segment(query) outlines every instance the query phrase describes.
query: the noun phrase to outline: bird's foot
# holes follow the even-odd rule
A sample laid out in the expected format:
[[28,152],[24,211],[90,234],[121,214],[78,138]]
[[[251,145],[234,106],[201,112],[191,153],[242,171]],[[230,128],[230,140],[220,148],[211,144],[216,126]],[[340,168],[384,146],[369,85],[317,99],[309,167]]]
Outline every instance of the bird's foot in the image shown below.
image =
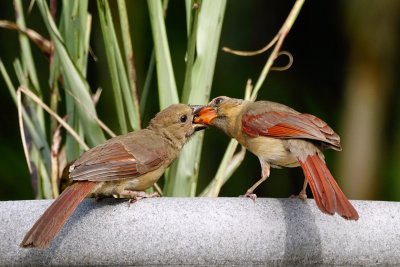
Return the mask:
[[255,194],[251,191],[247,191],[244,195],[240,195],[240,197],[244,197],[249,198],[255,202],[256,198],[257,200],[257,195]]
[[104,197],[105,199],[105,196],[97,195],[95,198],[95,202],[97,203],[100,202]]
[[308,201],[307,200],[307,194],[305,192],[301,191],[298,196],[298,198],[302,200],[304,202]]
[[291,195],[290,198],[297,198],[301,200],[306,203],[307,201],[307,196],[306,192],[302,190],[298,195]]
[[160,197],[159,193],[155,192],[149,194],[144,191],[135,191],[125,190],[124,194],[128,195],[130,199],[129,199],[128,203],[129,205],[139,200],[146,198]]

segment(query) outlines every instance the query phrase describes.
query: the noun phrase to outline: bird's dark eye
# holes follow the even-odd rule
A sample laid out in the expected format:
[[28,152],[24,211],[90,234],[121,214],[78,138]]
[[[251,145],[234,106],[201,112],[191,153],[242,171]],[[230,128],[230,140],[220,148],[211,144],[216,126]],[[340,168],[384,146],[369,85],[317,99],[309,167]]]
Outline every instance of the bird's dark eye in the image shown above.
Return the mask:
[[214,100],[215,105],[216,105],[220,104],[223,100],[223,98],[221,97],[217,98]]
[[183,115],[180,117],[180,121],[183,123],[187,121],[187,115]]

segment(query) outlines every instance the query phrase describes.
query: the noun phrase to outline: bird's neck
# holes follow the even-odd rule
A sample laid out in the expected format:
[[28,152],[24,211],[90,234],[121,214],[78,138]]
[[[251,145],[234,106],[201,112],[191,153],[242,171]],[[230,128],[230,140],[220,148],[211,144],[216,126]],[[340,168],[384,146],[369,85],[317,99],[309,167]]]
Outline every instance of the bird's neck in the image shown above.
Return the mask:
[[173,151],[180,151],[182,148],[185,142],[182,138],[177,137],[173,132],[165,128],[157,128],[159,127],[151,129],[161,135],[166,144],[171,147]]
[[230,113],[229,114],[226,118],[226,127],[224,127],[223,131],[229,136],[236,139],[240,142],[242,127],[242,119],[243,111],[246,109],[247,105],[251,102],[247,101],[243,101],[243,103],[230,109]]

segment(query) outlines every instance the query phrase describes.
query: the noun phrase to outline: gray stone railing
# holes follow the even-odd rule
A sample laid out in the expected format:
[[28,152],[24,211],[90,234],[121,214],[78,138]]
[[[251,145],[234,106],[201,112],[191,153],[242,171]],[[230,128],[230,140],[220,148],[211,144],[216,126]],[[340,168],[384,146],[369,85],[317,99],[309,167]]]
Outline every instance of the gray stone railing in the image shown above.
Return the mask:
[[317,209],[313,200],[308,200],[307,205],[297,199],[266,199],[260,198],[254,203],[251,199],[235,198],[166,198],[146,199],[133,204],[129,208],[126,201],[107,199],[97,203],[91,199],[85,200],[78,208],[48,249],[23,249],[18,246],[25,233],[42,213],[51,201],[12,201],[0,202],[0,265],[30,265],[35,266],[58,265],[244,265],[343,265],[400,265],[400,203],[390,202],[352,201],[361,216],[357,222],[345,220],[338,216],[330,216],[323,214]]

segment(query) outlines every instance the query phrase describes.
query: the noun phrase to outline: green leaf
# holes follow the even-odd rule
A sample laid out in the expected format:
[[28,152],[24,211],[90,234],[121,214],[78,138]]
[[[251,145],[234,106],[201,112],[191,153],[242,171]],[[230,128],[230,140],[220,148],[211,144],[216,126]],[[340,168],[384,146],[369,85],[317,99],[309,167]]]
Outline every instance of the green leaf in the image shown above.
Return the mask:
[[[40,90],[40,88],[38,80],[35,66],[32,54],[28,37],[24,33],[19,33],[19,39],[21,50],[22,61],[24,69],[28,74],[33,85],[36,89]],[[22,5],[21,0],[16,0],[14,1],[16,12],[16,24],[22,29],[26,29],[26,26],[24,17],[24,13]],[[27,85],[29,84],[24,84]]]
[[127,77],[129,82],[133,104],[131,105],[127,103],[128,108],[132,105],[132,115],[128,112],[131,120],[133,119],[134,124],[132,124],[132,128],[136,130],[140,128],[141,124],[140,111],[139,96],[137,87],[136,82],[136,72],[134,60],[134,55],[132,46],[131,37],[128,18],[128,14],[125,0],[118,0],[118,8],[120,17],[120,21],[122,37],[124,48],[125,60],[125,64],[127,67]]
[[105,50],[107,58],[108,65],[111,77],[112,87],[114,93],[114,97],[119,125],[122,133],[127,133],[127,128],[123,101],[119,76],[118,72],[119,72],[116,61],[116,50],[114,46],[118,45],[112,40],[113,30],[114,32],[112,20],[110,13],[110,9],[107,1],[102,0],[98,0],[97,5],[99,13],[100,22],[105,46]]
[[[20,32],[19,34],[19,41],[21,48],[21,59],[22,65],[24,72],[24,76],[26,77],[24,85],[28,87],[34,88],[40,96],[42,94],[37,75],[36,69],[33,58],[29,39],[26,35]],[[26,29],[23,6],[22,5],[21,0],[14,1],[14,5],[16,12],[16,24],[22,29]],[[38,115],[39,122],[39,126],[44,133],[45,130],[45,125],[43,112],[40,108],[36,108],[35,111]],[[32,84],[32,86],[29,85]]]
[[204,0],[201,2],[198,26],[198,30],[196,42],[196,59],[193,66],[193,72],[192,76],[191,89],[188,100],[189,103],[207,103],[210,95],[216,60],[219,49],[219,42],[226,4],[226,0],[215,1],[211,0]]
[[143,88],[140,101],[140,113],[143,115],[145,112],[147,101],[150,90],[151,83],[152,83],[155,65],[155,53],[153,48],[150,59],[145,80],[143,87]]
[[[25,106],[22,109],[22,117],[27,131],[32,141],[33,147],[29,150],[31,160],[34,162],[37,168],[38,169],[34,170],[39,180],[38,183],[48,184],[49,181],[40,181],[43,180],[49,179],[49,176],[51,168],[50,149],[46,140],[46,136],[39,125],[37,118],[33,118],[30,116],[38,116],[35,111],[36,107],[29,101],[27,101],[28,108],[32,109],[29,116]],[[3,77],[7,87],[12,98],[16,105],[17,105],[16,89],[12,83],[10,78],[4,66],[2,61],[0,59],[0,71]],[[26,78],[20,63],[17,59],[14,64],[17,76],[20,81]],[[52,197],[51,192],[51,187],[41,189],[39,186],[39,193],[36,197],[45,197],[49,198]],[[40,193],[44,191],[44,195]],[[34,175],[32,172],[31,175]],[[37,166],[41,166],[40,168]]]
[[[195,14],[193,21],[193,26],[198,28],[190,30],[192,34],[196,34],[195,38],[190,38],[188,51],[188,66],[187,71],[191,71],[191,75],[186,75],[187,80],[185,84],[183,95],[184,97],[183,101],[187,101],[192,104],[205,104],[209,99],[217,54],[219,49],[219,42],[223,19],[226,5],[226,1],[203,0],[202,2],[198,1],[200,10],[198,16],[198,22],[196,18],[198,10],[194,10]],[[182,149],[180,157],[172,166],[167,175],[166,183],[165,194],[171,196],[195,196],[196,190],[201,152],[203,137],[203,133],[199,133]],[[192,55],[190,49],[193,45],[194,40],[196,43],[196,58],[191,69],[190,67]]]
[[38,0],[37,3],[47,28],[54,43],[55,48],[55,52],[59,58],[59,61],[61,66],[61,70],[64,80],[65,87],[70,91],[73,96],[75,105],[79,114],[86,139],[88,140],[89,146],[94,146],[105,141],[104,135],[101,129],[95,119],[97,116],[93,101],[92,100],[89,93],[89,85],[82,74],[72,60],[68,51],[65,46],[64,42],[52,18],[45,0]]
[[102,31],[105,45],[105,49],[107,57],[110,73],[114,91],[114,95],[116,103],[117,113],[122,133],[128,132],[126,126],[125,109],[127,114],[130,125],[132,129],[140,129],[140,119],[138,102],[132,91],[131,85],[129,76],[124,63],[121,51],[119,47],[115,29],[114,26],[110,8],[107,1],[103,0],[98,0],[97,3],[99,12]]
[[[70,0],[62,2],[61,17],[60,34],[65,42],[65,46],[73,63],[76,65],[77,70],[81,73],[82,77],[86,77],[86,71],[88,58],[91,27],[91,15],[87,12],[88,4],[88,0]],[[82,123],[74,94],[68,87],[65,91],[66,109],[68,116],[68,122],[83,139],[85,129],[82,127]],[[83,149],[72,136],[68,135],[66,137],[66,147],[67,161],[71,161],[77,158],[83,151]],[[61,62],[57,53],[53,56],[53,61],[50,67],[51,74],[50,85],[56,87],[58,76],[61,72],[60,68]]]
[[147,0],[150,16],[150,20],[152,29],[154,46],[155,47],[156,63],[158,85],[159,95],[160,109],[163,109],[167,107],[172,104],[178,103],[179,101],[177,90],[171,59],[169,47],[166,32],[164,19],[163,12],[162,1]]

